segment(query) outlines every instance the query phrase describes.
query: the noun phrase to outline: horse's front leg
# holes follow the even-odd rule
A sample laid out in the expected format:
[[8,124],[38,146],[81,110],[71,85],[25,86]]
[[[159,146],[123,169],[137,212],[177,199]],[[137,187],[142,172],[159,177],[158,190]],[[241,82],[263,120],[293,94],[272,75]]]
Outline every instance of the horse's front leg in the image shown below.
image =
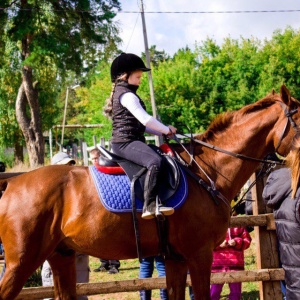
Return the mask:
[[207,250],[201,253],[194,257],[188,259],[188,266],[191,279],[194,296],[194,300],[210,300],[210,277],[211,273],[212,255],[212,250]]
[[77,300],[76,291],[76,275],[75,256],[75,252],[64,256],[59,253],[55,253],[51,255],[48,259],[50,265],[52,270],[53,276],[55,295],[55,300]]
[[167,258],[165,262],[166,268],[166,275],[167,289],[169,297],[170,300],[180,300],[185,299],[185,291],[187,275],[187,266],[186,262],[179,261],[168,259]]

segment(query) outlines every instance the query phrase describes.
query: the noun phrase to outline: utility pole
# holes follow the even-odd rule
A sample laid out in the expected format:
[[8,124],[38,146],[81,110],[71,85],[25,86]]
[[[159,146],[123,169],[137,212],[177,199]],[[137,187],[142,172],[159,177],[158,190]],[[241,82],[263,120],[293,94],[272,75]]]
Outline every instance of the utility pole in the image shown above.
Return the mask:
[[67,87],[66,94],[64,110],[63,120],[62,127],[62,133],[61,138],[60,151],[63,151],[64,133],[65,126],[66,120],[66,115],[68,100],[69,95],[69,91],[70,89],[73,90],[77,88],[78,87],[80,87],[80,85],[76,85],[72,87]]
[[[140,1],[141,7],[141,13],[143,30],[144,42],[145,47],[146,63],[147,67],[150,68],[150,56],[148,44],[146,26],[144,13],[144,9],[143,0]],[[148,73],[147,71],[148,76],[150,92],[151,103],[152,107],[153,117],[157,119],[157,113],[155,100],[153,82],[151,69]],[[155,143],[158,147],[161,143],[160,140],[158,136],[155,136]]]
[[64,133],[66,118],[66,114],[68,101],[69,91],[69,87],[67,87],[66,94],[65,102],[64,111],[63,119],[62,128],[61,142],[60,149],[61,147],[60,151],[63,151],[64,134]]

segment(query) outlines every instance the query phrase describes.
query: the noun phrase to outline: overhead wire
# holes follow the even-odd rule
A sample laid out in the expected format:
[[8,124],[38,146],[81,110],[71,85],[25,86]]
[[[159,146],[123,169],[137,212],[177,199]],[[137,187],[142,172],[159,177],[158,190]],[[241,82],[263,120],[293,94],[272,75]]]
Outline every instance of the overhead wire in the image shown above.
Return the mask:
[[[222,11],[146,11],[143,13],[148,14],[223,14],[242,13],[276,13],[285,12],[283,13],[292,12],[300,12],[300,9],[295,9],[291,10],[250,10]],[[120,11],[119,13],[139,13],[141,12],[135,11]]]
[[[254,13],[285,13],[300,12],[300,9],[283,9],[279,10],[235,10],[213,11],[144,11],[145,14],[233,14]],[[22,8],[18,7],[17,9],[19,10],[26,11],[34,10],[45,11],[50,11],[50,9],[34,8]],[[123,13],[126,14],[138,14],[141,12],[139,11],[124,11],[121,10],[117,12],[121,14]],[[8,6],[10,7],[0,7],[0,10],[16,9],[16,7]],[[85,13],[83,12],[92,12],[92,10],[84,10],[76,9],[75,7],[74,11]],[[66,9],[54,9],[53,11],[59,12],[60,11],[69,11]]]
[[127,50],[131,41],[132,37],[136,27],[138,21],[139,15],[138,13],[137,16],[134,27],[133,28],[129,39],[127,45],[125,49],[125,52],[127,52]]

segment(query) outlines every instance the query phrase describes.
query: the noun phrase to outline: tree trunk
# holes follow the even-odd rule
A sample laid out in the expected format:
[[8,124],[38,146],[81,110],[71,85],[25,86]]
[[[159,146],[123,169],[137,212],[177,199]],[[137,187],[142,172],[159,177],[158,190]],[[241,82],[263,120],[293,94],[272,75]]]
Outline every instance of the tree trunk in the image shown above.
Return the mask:
[[[36,88],[33,83],[32,68],[28,66],[24,65],[22,72],[22,82],[20,87],[18,93],[16,101],[16,117],[21,129],[24,136],[29,157],[30,166],[33,168],[44,164],[44,140],[42,130],[40,108],[38,100],[38,93]],[[22,57],[24,61],[29,55],[29,47],[31,40],[31,36],[26,36],[28,37],[22,40]]]
[[20,138],[18,134],[18,139],[15,141],[14,146],[14,160],[16,164],[22,163],[24,162],[23,147],[21,138],[21,132],[20,134]]

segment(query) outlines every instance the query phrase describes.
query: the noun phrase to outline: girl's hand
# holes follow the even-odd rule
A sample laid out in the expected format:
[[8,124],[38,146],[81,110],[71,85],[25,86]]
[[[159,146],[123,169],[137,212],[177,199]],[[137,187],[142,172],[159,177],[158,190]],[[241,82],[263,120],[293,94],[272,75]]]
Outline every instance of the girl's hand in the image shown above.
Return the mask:
[[173,127],[175,126],[169,125],[168,124],[169,130],[169,134],[168,132],[167,136],[171,136],[175,134],[176,134],[177,128]]
[[234,247],[236,245],[236,241],[233,239],[232,239],[228,241],[228,245],[232,247]]
[[227,242],[225,239],[220,245],[219,247],[221,248],[225,248],[227,246]]

